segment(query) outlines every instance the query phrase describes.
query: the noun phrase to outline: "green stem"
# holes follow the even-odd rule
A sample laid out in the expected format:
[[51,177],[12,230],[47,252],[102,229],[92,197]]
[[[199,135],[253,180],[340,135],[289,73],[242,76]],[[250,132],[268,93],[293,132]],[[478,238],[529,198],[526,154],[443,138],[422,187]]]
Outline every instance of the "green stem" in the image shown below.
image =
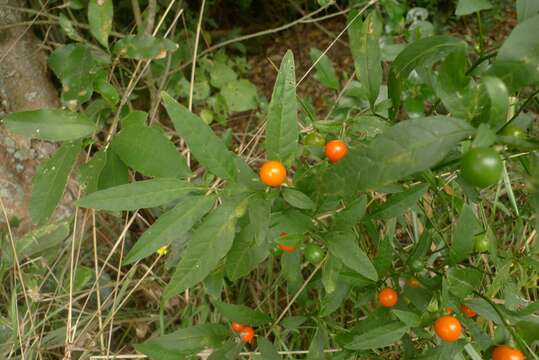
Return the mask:
[[466,72],[465,74],[468,75],[470,75],[480,64],[489,59],[497,55],[497,50],[494,50],[481,56],[474,62]]
[[480,55],[483,55],[484,43],[483,32],[481,18],[479,10],[477,13],[477,17],[479,34],[479,47]]
[[535,99],[535,96],[539,94],[539,89],[537,89],[537,90],[533,92],[517,110],[510,120],[504,124],[504,126],[499,129],[497,133],[500,133],[513,122],[528,105],[531,101]]

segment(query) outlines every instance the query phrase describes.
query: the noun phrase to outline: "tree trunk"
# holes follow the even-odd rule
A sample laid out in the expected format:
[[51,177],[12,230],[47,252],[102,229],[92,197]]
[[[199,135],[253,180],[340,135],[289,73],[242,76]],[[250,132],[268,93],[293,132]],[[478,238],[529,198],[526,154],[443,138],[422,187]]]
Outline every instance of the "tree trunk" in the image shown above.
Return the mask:
[[[10,112],[58,107],[59,101],[57,93],[47,71],[46,56],[39,41],[28,25],[15,26],[22,21],[29,20],[24,18],[23,12],[11,8],[26,8],[26,0],[0,0],[0,26],[16,25],[0,31],[0,119]],[[39,160],[49,155],[56,148],[53,144],[41,141],[30,140],[13,134],[0,127],[0,196],[10,219],[18,219],[22,222],[19,230],[27,229],[29,224],[28,206],[31,188],[31,181]],[[5,222],[5,217],[0,208],[0,224]]]

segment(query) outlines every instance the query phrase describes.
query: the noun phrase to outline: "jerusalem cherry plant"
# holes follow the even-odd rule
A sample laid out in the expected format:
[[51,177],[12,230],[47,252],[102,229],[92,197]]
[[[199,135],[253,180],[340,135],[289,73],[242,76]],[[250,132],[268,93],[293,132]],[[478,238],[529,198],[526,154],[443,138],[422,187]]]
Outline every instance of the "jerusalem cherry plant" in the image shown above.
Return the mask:
[[[204,350],[214,359],[235,359],[245,352],[261,352],[262,359],[279,359],[281,355],[307,350],[309,359],[364,359],[371,358],[438,359],[538,359],[539,332],[538,261],[539,160],[533,109],[539,89],[539,15],[531,1],[517,1],[518,22],[502,43],[478,48],[456,36],[417,33],[386,49],[396,14],[373,1],[361,8],[352,7],[345,25],[354,66],[353,74],[339,74],[325,52],[312,48],[312,71],[298,74],[292,50],[282,55],[269,104],[260,110],[257,127],[249,140],[236,147],[222,130],[225,120],[213,125],[211,117],[257,108],[256,96],[247,101],[248,80],[237,80],[226,61],[209,71],[215,101],[192,103],[174,82],[189,81],[166,75],[183,45],[163,36],[127,35],[109,44],[109,31],[90,25],[99,47],[76,41],[52,51],[47,64],[62,84],[62,108],[12,113],[3,119],[4,126],[14,134],[61,143],[54,154],[42,162],[34,177],[29,210],[36,228],[27,242],[50,230],[66,232],[54,246],[67,246],[72,272],[80,260],[89,270],[89,280],[75,290],[94,294],[85,303],[60,313],[73,319],[48,330],[69,335],[60,343],[72,345],[75,321],[98,341],[112,324],[121,327],[113,335],[130,340],[129,346],[109,349],[114,354],[138,353],[157,360],[192,358]],[[148,109],[137,109],[135,83],[122,90],[110,81],[115,64],[133,61],[166,79],[157,102]],[[93,249],[84,255],[86,237],[98,249],[95,230],[109,232],[111,218],[124,227],[106,257],[115,259],[117,285],[112,291],[104,285],[112,280],[106,265],[92,270]],[[152,287],[153,305],[121,314],[123,324],[143,316],[146,333],[137,339],[113,317],[144,286]],[[331,106],[316,112],[298,91],[307,76],[312,76],[333,95]],[[51,219],[70,178],[77,179],[77,209],[67,223]],[[459,1],[458,15],[479,16],[481,1]],[[21,246],[8,263],[38,254],[45,246],[29,253],[30,246]],[[81,356],[106,354],[90,347],[78,350]],[[22,315],[27,303],[16,301]],[[104,316],[85,316],[98,310]],[[144,77],[136,71],[135,82]]]

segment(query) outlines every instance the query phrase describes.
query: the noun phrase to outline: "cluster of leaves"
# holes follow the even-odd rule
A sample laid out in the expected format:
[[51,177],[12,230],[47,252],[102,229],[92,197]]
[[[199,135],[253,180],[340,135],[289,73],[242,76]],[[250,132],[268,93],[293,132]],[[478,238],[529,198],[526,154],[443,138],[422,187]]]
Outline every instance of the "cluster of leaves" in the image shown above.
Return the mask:
[[[320,263],[305,268],[311,273],[305,280],[301,250],[280,255],[281,272],[290,294],[312,291],[317,302],[297,320],[296,328],[308,320],[317,325],[309,348],[309,358],[320,359],[327,343],[343,349],[331,358],[347,359],[378,354],[380,349],[400,343],[405,358],[478,358],[491,352],[494,345],[512,341],[533,359],[539,331],[537,288],[533,289],[535,303],[524,302],[520,290],[538,279],[537,245],[517,244],[526,251],[509,251],[492,226],[496,211],[488,218],[485,208],[491,202],[509,217],[520,214],[508,170],[530,181],[528,207],[539,209],[537,140],[503,135],[503,129],[516,124],[526,133],[533,116],[522,112],[539,83],[539,15],[518,1],[519,23],[492,56],[475,55],[464,41],[448,35],[432,35],[423,15],[410,16],[410,23],[423,31],[411,31],[407,44],[387,44],[392,28],[383,29],[401,15],[398,4],[383,14],[352,11],[348,19],[348,34],[356,76],[343,88],[331,60],[318,49],[311,50],[318,81],[340,95],[326,118],[321,120],[297,94],[294,55],[289,51],[283,56],[266,116],[265,157],[285,164],[292,177],[283,187],[267,189],[242,157],[229,150],[224,140],[211,129],[209,113],[196,115],[176,99],[188,96],[189,80],[174,76],[160,98],[177,136],[184,141],[198,166],[196,174],[159,123],[153,127],[151,116],[142,111],[129,111],[106,75],[113,56],[146,64],[159,74],[166,73],[178,46],[170,40],[145,34],[125,36],[109,47],[113,1],[91,0],[87,8],[90,30],[102,49],[84,43],[65,17],[60,24],[75,43],[57,49],[49,56],[49,66],[62,83],[62,102],[68,109],[48,109],[10,114],[2,121],[9,130],[33,138],[63,142],[56,152],[40,166],[34,179],[30,205],[33,222],[46,224],[62,196],[69,177],[83,149],[90,155],[78,172],[82,196],[77,202],[78,207],[118,213],[158,208],[162,213],[127,252],[123,266],[139,263],[167,245],[176,252],[171,277],[162,296],[162,304],[188,289],[203,289],[210,297],[215,310],[227,319],[276,333],[278,320],[244,305],[222,303],[221,294],[226,283],[238,283],[265,261],[279,244],[301,249],[310,244],[318,244],[328,252]],[[197,67],[194,100],[205,101],[221,122],[229,112],[250,110],[259,106],[255,88],[237,76],[238,64],[220,56]],[[208,347],[216,349],[211,359],[235,359],[241,348],[226,324],[203,323],[153,337],[134,348],[158,360],[186,358]],[[504,158],[503,179],[498,182],[495,198],[489,188],[481,191],[455,177],[461,156],[470,148],[496,147]],[[431,325],[450,306],[464,325],[466,336],[455,342],[443,343],[432,334]],[[327,140],[339,138],[349,144],[350,152],[336,164],[325,161],[321,145],[301,142],[312,132]],[[371,304],[379,289],[390,285],[400,293],[399,302],[391,309]],[[46,246],[54,246],[66,236],[67,223],[40,228],[52,240]],[[495,328],[495,339],[486,332],[486,324],[467,319],[458,308],[464,303]],[[278,359],[275,345],[260,335],[257,342],[264,359]],[[44,250],[33,243],[35,234],[20,243],[19,256],[29,256]],[[474,236],[484,234],[489,240],[487,256],[474,250]],[[502,187],[509,198],[513,213],[498,198]],[[104,144],[97,141],[102,128],[110,129]],[[343,316],[338,312],[352,300],[355,306]],[[511,276],[515,271],[524,274],[518,284]],[[82,274],[78,287],[87,284],[89,277]],[[420,286],[404,285],[412,276]],[[503,295],[503,305],[492,300]],[[479,269],[483,260],[488,271]],[[390,67],[385,77],[383,64]]]

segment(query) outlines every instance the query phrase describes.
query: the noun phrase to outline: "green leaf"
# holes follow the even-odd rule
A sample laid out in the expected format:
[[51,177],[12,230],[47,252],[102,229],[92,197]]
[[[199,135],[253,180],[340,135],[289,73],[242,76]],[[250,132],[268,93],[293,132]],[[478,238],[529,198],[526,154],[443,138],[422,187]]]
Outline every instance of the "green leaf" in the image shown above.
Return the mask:
[[114,211],[124,211],[156,207],[170,202],[188,193],[199,192],[203,189],[190,183],[175,179],[160,178],[162,179],[145,180],[117,186],[95,192],[85,196],[77,202],[80,207]]
[[519,24],[530,18],[538,14],[539,12],[539,2],[535,0],[517,0],[516,3],[517,17]]
[[216,135],[208,125],[204,123],[201,119],[186,108],[177,102],[171,96],[164,92],[161,95],[165,107],[174,124],[176,130],[180,136],[184,138],[195,158],[212,173],[223,179],[233,181],[237,178],[236,156],[228,150],[221,138]]
[[96,129],[96,125],[89,120],[84,114],[64,110],[54,109],[41,109],[39,110],[10,113],[3,121],[8,129],[17,134],[32,138],[53,141],[65,141],[74,140],[91,135]]
[[230,340],[219,348],[214,350],[211,354],[207,359],[210,360],[234,360],[238,359],[240,351],[241,351],[242,345],[241,343],[237,343],[231,340]]
[[498,78],[489,76],[485,76],[482,80],[482,88],[488,97],[488,101],[489,106],[488,109],[483,109],[481,116],[482,122],[489,123],[493,130],[499,130],[504,125],[507,120],[507,116],[509,109],[509,93],[507,87],[503,81]]
[[238,322],[238,323],[250,326],[260,326],[268,324],[272,321],[271,317],[264,313],[250,308],[243,305],[228,304],[220,302],[215,302],[214,304],[218,312],[230,321]]
[[405,211],[416,204],[424,195],[428,188],[428,184],[420,184],[400,193],[393,195],[384,203],[373,211],[366,219],[388,219],[402,215]]
[[225,269],[226,274],[229,279],[234,282],[247,275],[266,259],[270,253],[269,250],[269,244],[266,242],[260,243],[259,245],[253,244],[253,225],[249,225],[242,230],[234,241],[234,243],[226,258]]
[[466,44],[461,40],[445,35],[438,35],[420,39],[410,44],[400,53],[392,64],[390,70],[390,76],[388,84],[390,97],[392,100],[394,109],[396,109],[400,103],[401,87],[401,83],[407,78],[411,71],[419,67],[427,68],[436,62],[446,57],[447,55],[460,48],[465,48]]
[[391,269],[393,256],[393,251],[392,238],[389,236],[387,236],[379,242],[378,247],[378,253],[374,260],[374,264],[378,274],[383,275],[387,273]]
[[111,145],[112,150],[116,153],[125,164],[146,176],[153,177],[189,177],[191,173],[184,158],[177,150],[175,146],[165,135],[161,130],[144,126],[132,125],[125,128],[113,138]]
[[320,309],[319,316],[324,317],[331,315],[333,313],[341,306],[348,296],[350,292],[350,287],[346,283],[342,282],[338,282],[334,291],[326,294],[322,300],[320,305]]
[[419,316],[415,313],[410,311],[396,309],[392,309],[391,312],[401,321],[408,326],[412,327],[416,327],[420,326],[421,320]]
[[455,12],[456,16],[461,16],[468,15],[483,10],[492,9],[492,4],[487,0],[459,0]]
[[539,318],[536,316],[532,316],[525,320],[520,321],[515,324],[515,329],[525,342],[533,346],[535,344],[539,341]]
[[288,286],[299,286],[303,280],[303,277],[301,271],[301,257],[300,252],[296,251],[292,253],[283,253],[281,257],[281,273],[285,280],[289,282]]
[[468,120],[472,120],[488,109],[483,108],[483,103],[488,100],[485,95],[480,86],[475,83],[466,73],[466,70],[469,66],[465,48],[459,48],[447,56],[440,66],[438,73],[438,80],[435,87],[436,94],[453,117],[460,117]]
[[536,33],[539,33],[539,15],[535,15],[516,26],[500,48],[496,57],[495,62],[490,71],[502,80],[507,86],[510,93],[512,93],[524,86],[539,83],[539,73],[537,69],[539,66],[539,38]]
[[324,327],[320,326],[317,329],[309,347],[309,351],[306,358],[308,360],[325,360],[326,358],[324,353],[324,349],[328,341],[328,335],[327,331]]
[[425,231],[420,238],[418,242],[414,247],[409,256],[407,262],[407,266],[409,266],[416,260],[418,260],[425,256],[430,249],[432,242],[432,238],[429,232]]
[[496,132],[492,130],[492,128],[485,123],[481,123],[477,128],[476,134],[472,143],[472,148],[479,147],[490,147],[495,143],[497,139]]
[[[348,29],[350,47],[354,61],[356,75],[367,92],[369,101],[372,108],[377,100],[382,80],[381,52],[379,44],[379,39],[382,32],[382,23],[377,12],[373,11],[368,15],[363,24],[357,19],[352,23]],[[357,12],[351,12],[349,16],[349,22],[357,16]]]
[[113,11],[113,0],[89,0],[88,7],[88,19],[90,31],[99,43],[106,48],[108,48],[108,38],[112,29]]
[[48,64],[55,74],[62,81],[62,103],[71,110],[74,110],[84,103],[91,99],[94,90],[93,86],[96,79],[102,75],[104,66],[110,64],[110,58],[108,54],[96,48],[91,47],[84,44],[70,44],[59,48],[52,52],[48,59]]
[[459,141],[474,133],[474,128],[462,120],[443,116],[433,116],[435,117],[418,118],[400,122],[377,137],[370,143],[365,152],[349,153],[350,161],[359,170],[360,176],[358,186],[360,190],[375,189],[392,183],[405,177],[427,169],[435,165],[445,157],[447,153],[455,147]]
[[162,246],[167,246],[175,239],[181,238],[184,235],[212,208],[215,200],[213,196],[187,196],[182,198],[178,204],[172,209],[161,215],[154,224],[147,229],[127,254],[124,263],[129,264],[137,261],[152,254]]
[[265,360],[282,360],[282,359],[275,347],[275,345],[270,342],[264,337],[261,337],[257,339],[257,343],[260,349],[261,354],[261,358]]
[[391,345],[400,340],[403,335],[407,332],[408,326],[398,321],[394,321],[374,328],[355,336],[347,343],[343,345],[347,349],[358,351],[359,350],[367,350],[385,347]]
[[62,13],[61,13],[58,20],[61,27],[65,34],[71,39],[75,41],[82,42],[84,42],[84,40],[79,34],[75,28],[70,20]]
[[210,74],[210,82],[212,86],[219,88],[224,87],[228,83],[237,79],[238,76],[235,71],[223,62],[217,62],[211,67]]
[[479,226],[473,212],[472,208],[468,205],[465,204],[462,209],[460,215],[455,231],[449,252],[450,264],[454,265],[460,262],[473,252],[474,244],[474,235]]
[[292,206],[301,209],[315,209],[315,203],[306,195],[300,191],[295,189],[289,188],[285,188],[282,194],[284,199]]
[[475,269],[471,268],[459,268],[453,267],[448,270],[447,274],[447,278],[450,291],[454,294],[460,298],[464,298],[470,294],[475,290],[478,289],[481,283],[482,276],[481,272]]
[[115,43],[113,50],[115,54],[125,58],[141,60],[142,59],[147,59],[164,58],[168,52],[174,52],[178,47],[178,45],[172,41],[164,38],[157,38],[148,34],[128,35]]
[[253,83],[246,79],[235,80],[227,82],[221,89],[221,93],[228,107],[229,112],[241,112],[256,109],[258,105],[258,101],[257,90]]
[[250,224],[253,227],[255,243],[256,245],[260,245],[266,242],[266,239],[268,235],[271,222],[271,210],[272,202],[267,200],[264,195],[260,193],[252,197],[251,201],[249,202],[248,213]]
[[319,59],[320,59],[317,64],[316,62],[314,78],[327,88],[334,90],[338,90],[340,85],[339,80],[336,74],[333,64],[327,55],[323,54],[322,51],[317,48],[310,48],[310,58],[313,63]]
[[44,223],[49,219],[62,197],[70,173],[78,157],[81,147],[81,141],[74,142],[66,142],[48,159],[42,162],[37,169],[32,181],[32,189],[29,207],[30,215],[33,223],[39,224]]
[[338,280],[340,273],[341,268],[342,270],[342,262],[337,258],[330,253],[326,262],[323,267],[322,278],[322,282],[324,286],[325,291],[329,294],[334,292],[339,284]]
[[332,225],[332,229],[339,231],[343,231],[353,227],[364,217],[366,211],[367,203],[367,198],[364,194],[348,204],[346,208],[340,212],[335,214],[334,221]]
[[113,106],[117,104],[119,100],[119,95],[115,87],[109,83],[105,74],[97,78],[94,83],[95,91],[101,95],[110,106]]
[[[48,224],[38,227],[16,240],[15,245],[17,255],[19,259],[25,258],[29,258],[41,253],[44,253],[48,250],[57,250],[61,249],[61,244],[70,234],[70,221],[63,221]],[[12,251],[8,251],[3,254],[10,264],[13,264]]]
[[106,161],[104,166],[99,175],[98,188],[100,190],[128,183],[128,168],[119,158],[113,151],[104,151],[106,157]]
[[361,275],[371,280],[376,281],[378,280],[378,275],[374,266],[368,257],[359,246],[356,240],[353,232],[338,233],[337,232],[327,235],[328,240],[329,250],[332,254],[343,262],[347,266],[357,272]]
[[87,163],[80,165],[80,170],[79,183],[85,194],[89,194],[98,190],[99,180],[102,172],[105,167],[107,160],[107,154],[104,150],[100,150],[92,156],[92,157]]
[[282,232],[286,232],[291,235],[303,234],[313,229],[313,225],[312,218],[305,214],[295,209],[288,209],[280,213],[273,213],[271,217],[272,223],[272,227],[279,236]]
[[169,334],[157,337],[151,338],[143,343],[134,345],[136,350],[154,359],[165,360],[177,360],[188,355],[193,355],[207,348],[220,346],[230,335],[228,328],[223,325],[217,324],[202,324],[181,329]]
[[207,216],[202,223],[194,232],[182,254],[182,258],[177,266],[171,279],[163,294],[164,299],[168,299],[173,296],[191,287],[204,280],[209,273],[214,269],[222,258],[226,256],[232,246],[236,231],[236,224],[237,220],[245,211],[247,205],[245,199],[230,199]]
[[265,146],[267,153],[267,158],[273,160],[279,160],[286,165],[290,165],[296,154],[298,141],[297,109],[295,69],[293,53],[289,50],[283,57],[274,87],[272,97],[269,105],[267,119]]

